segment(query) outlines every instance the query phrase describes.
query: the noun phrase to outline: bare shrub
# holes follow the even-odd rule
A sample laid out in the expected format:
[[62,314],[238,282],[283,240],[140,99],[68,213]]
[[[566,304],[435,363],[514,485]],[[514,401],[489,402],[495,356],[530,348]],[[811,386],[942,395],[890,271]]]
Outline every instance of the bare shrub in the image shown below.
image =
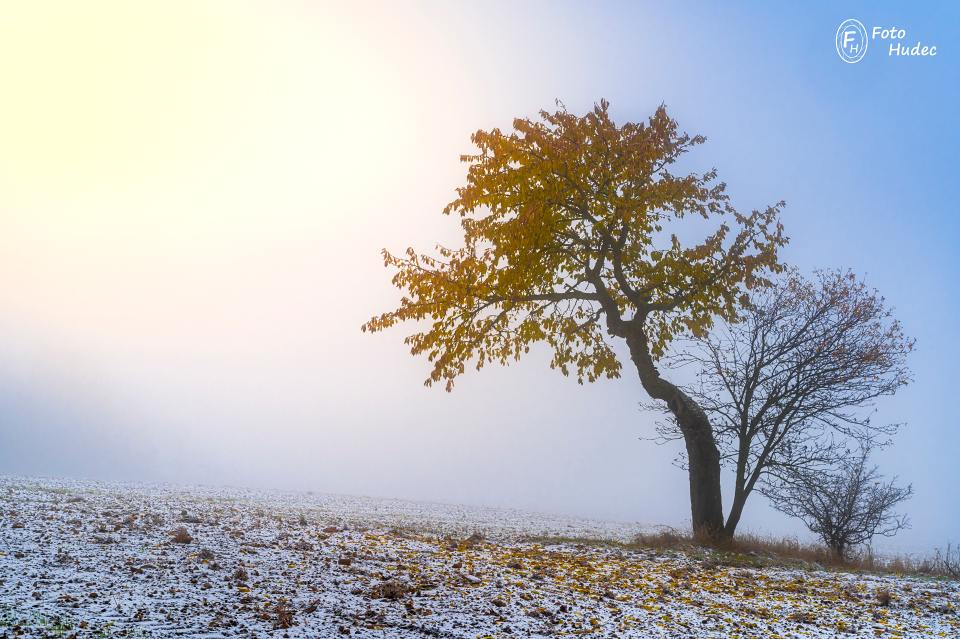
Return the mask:
[[798,470],[771,489],[764,491],[778,510],[802,520],[834,553],[839,560],[847,559],[852,548],[869,543],[876,536],[892,536],[908,525],[907,517],[899,515],[893,510],[912,495],[912,486],[901,487],[896,485],[896,478],[884,482],[876,467],[867,466],[869,449],[864,447],[858,456],[843,462],[838,470],[833,472]]

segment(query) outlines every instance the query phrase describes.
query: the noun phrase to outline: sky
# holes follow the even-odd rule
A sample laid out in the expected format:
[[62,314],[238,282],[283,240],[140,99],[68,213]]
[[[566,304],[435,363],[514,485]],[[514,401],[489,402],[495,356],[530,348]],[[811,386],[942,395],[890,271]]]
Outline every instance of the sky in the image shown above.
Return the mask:
[[[490,505],[674,526],[690,522],[685,472],[672,464],[678,449],[649,442],[657,415],[642,412],[640,382],[630,375],[581,387],[548,368],[546,352],[536,351],[517,365],[466,374],[451,394],[422,387],[428,363],[408,355],[403,327],[375,335],[361,333],[360,324],[397,303],[378,251],[456,243],[458,226],[440,212],[462,182],[470,132],[530,116],[560,100],[577,113],[606,97],[618,122],[644,120],[663,102],[682,128],[708,137],[688,160],[693,168],[716,167],[738,207],[746,211],[786,199],[783,221],[791,240],[782,257],[801,269],[852,268],[883,294],[918,346],[910,360],[915,383],[877,406],[877,420],[906,423],[890,448],[876,456],[883,471],[913,485],[916,494],[906,507],[914,526],[879,547],[919,553],[960,540],[960,475],[955,372],[960,353],[959,161],[960,7],[954,3],[621,3],[567,2],[418,3],[204,2],[0,2],[0,473],[255,486]],[[907,31],[902,43],[937,45],[934,58],[891,58],[888,41],[872,40],[862,62],[846,64],[835,51],[836,28],[846,18]],[[747,506],[741,527],[755,532],[803,536],[800,524],[773,512],[758,495]]]

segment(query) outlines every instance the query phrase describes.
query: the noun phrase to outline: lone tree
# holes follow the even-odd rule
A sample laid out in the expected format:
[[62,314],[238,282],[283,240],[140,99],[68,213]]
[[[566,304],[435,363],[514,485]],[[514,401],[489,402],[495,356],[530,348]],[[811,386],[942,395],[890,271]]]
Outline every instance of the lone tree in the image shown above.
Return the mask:
[[864,447],[857,456],[846,459],[835,472],[799,470],[783,481],[779,487],[770,494],[773,505],[784,513],[798,518],[829,547],[838,559],[846,561],[852,548],[869,542],[876,536],[892,536],[909,525],[907,517],[896,513],[893,509],[912,495],[912,486],[901,487],[896,485],[896,478],[884,482],[875,466],[867,466],[869,448]]
[[[786,242],[778,216],[782,203],[741,215],[731,206],[723,183],[716,180],[716,171],[675,175],[670,169],[683,154],[706,139],[681,133],[662,105],[646,123],[614,124],[606,100],[581,117],[570,113],[561,105],[555,113],[541,111],[539,120],[515,119],[512,133],[479,130],[470,137],[480,151],[460,158],[469,165],[466,184],[443,212],[459,214],[463,233],[462,248],[437,247],[435,255],[420,254],[410,248],[402,256],[383,251],[385,265],[396,270],[391,282],[405,293],[397,309],[368,320],[363,330],[379,331],[408,320],[427,322],[405,340],[414,355],[423,354],[434,364],[425,385],[443,382],[448,392],[467,365],[506,364],[529,352],[531,345],[542,341],[554,351],[550,366],[581,382],[620,377],[622,365],[613,347],[614,337],[625,341],[644,390],[652,397],[666,403],[682,430],[688,456],[692,523],[696,533],[713,536],[723,534],[719,454],[708,417],[693,399],[661,375],[655,363],[671,341],[681,333],[703,334],[717,317],[733,321],[749,290],[768,283],[766,275],[780,270],[776,250]],[[721,220],[698,241],[687,243],[668,233],[688,217]],[[695,235],[703,223],[686,230]]]
[[[700,383],[689,386],[688,392],[707,413],[713,425],[722,459],[735,471],[735,491],[725,526],[727,535],[733,536],[748,498],[757,486],[768,493],[786,478],[801,472],[812,474],[830,471],[850,453],[848,446],[872,448],[897,431],[897,425],[877,423],[870,416],[874,399],[893,394],[910,380],[906,359],[913,346],[881,297],[849,271],[819,271],[811,282],[792,269],[771,286],[754,292],[738,323],[720,322],[711,332],[691,339],[669,359],[671,366],[694,366]],[[673,419],[658,428],[663,440],[683,437]]]

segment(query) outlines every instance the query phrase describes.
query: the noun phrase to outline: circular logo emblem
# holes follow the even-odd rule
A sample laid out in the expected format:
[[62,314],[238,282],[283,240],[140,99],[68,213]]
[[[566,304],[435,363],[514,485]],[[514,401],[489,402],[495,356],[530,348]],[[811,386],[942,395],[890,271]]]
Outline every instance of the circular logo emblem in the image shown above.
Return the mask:
[[836,34],[836,49],[838,54],[843,61],[847,63],[857,63],[863,58],[867,50],[868,42],[867,31],[861,22],[855,19],[847,19],[840,24]]

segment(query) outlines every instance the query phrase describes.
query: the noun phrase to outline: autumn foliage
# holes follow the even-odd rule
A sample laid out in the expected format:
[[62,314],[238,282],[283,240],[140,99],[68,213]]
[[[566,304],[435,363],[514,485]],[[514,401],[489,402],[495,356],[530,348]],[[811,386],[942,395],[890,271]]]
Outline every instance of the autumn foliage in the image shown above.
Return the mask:
[[[457,248],[438,246],[433,256],[408,249],[399,256],[384,250],[384,263],[396,270],[392,283],[405,292],[398,309],[372,318],[363,328],[375,332],[406,320],[429,320],[427,329],[407,337],[413,355],[425,354],[434,365],[426,383],[443,382],[448,390],[471,361],[478,369],[488,363],[506,364],[521,357],[535,342],[546,342],[553,350],[551,366],[582,381],[620,376],[621,364],[610,345],[603,322],[634,321],[643,325],[655,357],[661,355],[672,338],[683,331],[702,333],[716,316],[733,319],[746,289],[763,282],[763,272],[777,268],[776,249],[785,242],[776,215],[781,204],[743,216],[733,209],[715,171],[677,175],[670,168],[685,153],[705,139],[681,133],[662,105],[646,123],[614,124],[605,100],[581,118],[562,109],[540,113],[540,120],[515,119],[512,132],[478,131],[470,137],[479,150],[460,159],[469,165],[467,181],[443,212],[460,216],[464,245]],[[687,245],[668,230],[687,216],[724,218],[702,241]]]

